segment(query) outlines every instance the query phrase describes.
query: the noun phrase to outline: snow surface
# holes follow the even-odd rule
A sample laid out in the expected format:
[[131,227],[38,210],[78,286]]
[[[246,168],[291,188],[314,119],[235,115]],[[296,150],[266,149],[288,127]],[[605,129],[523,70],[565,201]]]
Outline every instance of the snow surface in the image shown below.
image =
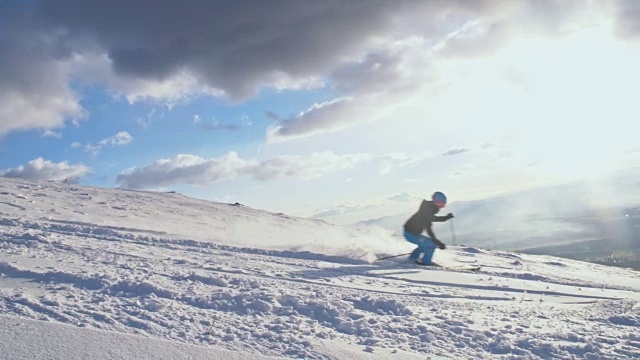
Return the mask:
[[640,272],[559,258],[453,246],[437,251],[433,261],[448,265],[482,264],[479,272],[415,266],[402,257],[377,262],[375,257],[410,252],[414,246],[378,228],[346,227],[248,208],[239,204],[223,204],[185,197],[179,194],[95,188],[49,182],[36,183],[0,177],[0,358],[5,359],[259,359],[263,358],[346,359],[375,358],[414,359],[547,359],[551,358],[604,359],[640,358]]

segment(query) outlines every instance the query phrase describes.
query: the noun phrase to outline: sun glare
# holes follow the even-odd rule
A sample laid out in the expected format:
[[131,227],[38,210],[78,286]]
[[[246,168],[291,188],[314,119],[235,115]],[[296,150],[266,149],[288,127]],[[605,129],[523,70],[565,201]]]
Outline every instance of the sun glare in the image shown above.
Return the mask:
[[640,92],[640,77],[636,69],[640,61],[640,49],[631,47],[615,37],[611,23],[605,22],[590,24],[562,37],[542,37],[513,41],[490,57],[450,61],[439,65],[448,82],[446,115],[452,125],[450,131],[462,131],[494,141],[508,136],[517,150],[556,164],[557,168],[570,167],[569,171],[582,174],[597,174],[615,167],[612,156],[626,152],[635,142],[634,136],[639,132],[637,119],[632,118],[637,112],[633,97]]

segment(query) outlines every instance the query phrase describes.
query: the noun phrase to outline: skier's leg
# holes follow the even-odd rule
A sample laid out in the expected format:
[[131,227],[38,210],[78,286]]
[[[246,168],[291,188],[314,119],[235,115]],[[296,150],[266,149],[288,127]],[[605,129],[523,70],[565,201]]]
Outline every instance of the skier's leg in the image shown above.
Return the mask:
[[434,242],[429,238],[425,236],[421,236],[426,241],[422,242],[424,251],[424,254],[422,258],[421,262],[425,264],[430,264],[434,253],[436,248],[436,246]]
[[405,230],[404,235],[405,239],[410,242],[419,246],[413,251],[409,257],[410,260],[414,261],[418,259],[421,254],[425,250],[423,246],[424,242],[423,236],[417,236],[406,231]]
[[419,257],[423,250],[419,245],[410,255],[409,258],[412,261],[416,261]]

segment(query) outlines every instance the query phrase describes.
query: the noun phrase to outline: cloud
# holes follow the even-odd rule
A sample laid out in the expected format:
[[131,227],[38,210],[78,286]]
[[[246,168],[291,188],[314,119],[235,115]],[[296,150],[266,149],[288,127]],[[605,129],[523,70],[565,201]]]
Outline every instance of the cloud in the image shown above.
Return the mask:
[[[147,166],[130,168],[121,173],[116,180],[120,186],[128,188],[158,188],[167,186],[184,184],[206,186],[220,181],[233,179],[244,176],[256,181],[268,181],[280,178],[291,177],[298,177],[308,180],[355,167],[360,164],[368,163],[377,164],[381,167],[381,173],[385,173],[395,167],[410,166],[424,159],[423,155],[413,157],[400,154],[392,154],[380,156],[375,156],[367,154],[338,154],[328,151],[314,153],[308,156],[277,156],[261,161],[240,158],[236,152],[230,152],[223,156],[210,159],[205,159],[196,155],[182,154],[178,155],[172,159],[161,159]],[[396,159],[394,166],[388,163],[391,159]]]
[[119,74],[114,67],[112,59],[101,49],[86,50],[81,54],[74,56],[73,65],[78,78],[85,84],[101,83],[105,85],[106,89],[116,97],[124,99],[131,104],[139,102],[146,102],[159,105],[171,109],[177,105],[186,104],[193,99],[201,96],[224,97],[224,91],[202,83],[196,75],[185,69],[178,72],[169,77],[153,78],[143,78]]
[[441,155],[445,156],[449,156],[461,154],[466,153],[471,151],[470,149],[464,148],[454,148],[447,150]]
[[59,132],[51,130],[46,130],[42,132],[42,136],[43,138],[48,137],[58,138],[62,138],[62,134]]
[[159,187],[183,184],[196,185],[206,185],[237,176],[238,170],[249,165],[246,161],[242,159],[234,152],[230,152],[224,156],[208,160],[194,155],[184,154],[180,154],[172,159],[161,159],[150,165],[145,166],[141,168],[131,168],[126,170],[117,177],[116,181],[120,186],[128,188],[155,188]]
[[332,205],[331,207],[321,210],[311,215],[311,217],[318,218],[331,218],[337,216],[341,216],[363,212],[374,209],[387,209],[387,211],[399,205],[404,205],[416,203],[417,205],[421,201],[422,197],[405,192],[379,197],[365,199],[361,201],[347,201]]
[[85,117],[85,111],[79,103],[79,96],[69,87],[68,78],[71,70],[69,64],[59,57],[64,56],[64,50],[56,45],[57,33],[42,34],[24,25],[29,19],[28,15],[16,8],[16,2],[1,4],[0,19],[0,87],[0,136],[13,131],[39,129],[47,130],[61,128],[67,119],[77,121]]
[[494,54],[509,42],[516,38],[515,33],[524,36],[560,36],[569,31],[574,24],[574,20],[585,13],[592,5],[583,0],[568,0],[562,1],[554,0],[544,1],[527,0],[521,1],[496,3],[486,11],[479,13],[476,17],[465,22],[462,26],[443,37],[434,47],[439,56],[446,58],[476,58]]
[[[272,142],[280,142],[325,133],[340,131],[357,124],[373,121],[380,118],[424,93],[422,89],[439,84],[434,70],[439,54],[433,51],[433,40],[423,36],[408,36],[410,37],[390,40],[367,51],[359,58],[336,68],[328,76],[328,82],[336,95],[333,99],[312,105],[308,109],[288,118],[270,112],[266,115],[277,123],[267,130],[267,141]],[[438,38],[437,34],[429,34]]]
[[43,180],[51,180],[72,182],[75,183],[82,177],[87,175],[90,173],[90,169],[83,165],[70,165],[65,161],[58,163],[51,162],[40,157],[30,161],[27,164],[12,168],[0,171],[0,176],[6,177],[19,178],[38,181]]
[[419,198],[406,192],[401,193],[397,194],[387,197],[389,201],[400,203],[404,203],[412,201],[413,201]]
[[[482,71],[464,63],[460,60],[476,60],[481,57],[493,56],[510,45],[516,44],[520,35],[532,40],[533,45],[540,39],[563,38],[575,31],[592,26],[594,22],[601,22],[602,18],[595,19],[590,17],[594,12],[609,13],[606,4],[588,2],[581,0],[564,1],[531,1],[480,3],[475,8],[468,3],[463,6],[453,1],[447,5],[435,2],[437,10],[421,19],[422,24],[438,25],[435,29],[428,26],[418,29],[407,26],[406,33],[399,32],[385,41],[367,48],[361,56],[334,69],[327,77],[327,81],[336,96],[331,100],[315,104],[299,114],[288,118],[271,113],[269,117],[277,123],[267,131],[267,141],[280,142],[318,134],[341,131],[353,125],[373,121],[412,100],[418,101],[435,93],[445,92],[457,83],[461,83]],[[515,68],[500,69],[503,77],[509,76],[512,82],[518,81],[523,87],[525,79]],[[625,9],[622,13],[635,19],[632,9]],[[585,72],[581,77],[588,78],[592,73]]]
[[121,131],[117,133],[117,134],[102,140],[99,143],[99,145],[104,146],[120,146],[128,144],[133,140],[133,138],[128,132],[124,131]]
[[413,44],[395,43],[376,51],[368,53],[360,61],[348,64],[333,71],[330,75],[331,83],[338,97],[321,103],[317,103],[295,116],[284,118],[270,111],[267,116],[277,123],[267,130],[267,141],[272,142],[280,142],[322,133],[336,132],[357,124],[375,120],[390,112],[392,106],[398,106],[410,98],[422,87],[429,83],[429,72],[423,69],[425,65],[423,61],[411,64],[407,63],[407,59],[426,55],[424,49],[415,48]]
[[[333,99],[316,105],[294,117],[269,116],[278,123],[270,130],[270,139],[277,141],[343,129],[354,124],[369,121],[383,111],[421,93],[415,89],[438,80],[437,63],[452,58],[471,58],[492,53],[521,36],[560,36],[575,27],[577,16],[608,6],[583,0],[498,2],[492,1],[348,1],[330,0],[324,1],[248,0],[237,2],[178,3],[167,0],[155,1],[152,7],[144,0],[116,0],[98,3],[79,0],[37,0],[4,4],[0,16],[0,116],[0,135],[17,130],[62,128],[67,120],[78,121],[85,115],[79,96],[70,84],[78,79],[83,84],[99,84],[130,102],[145,101],[161,102],[170,107],[200,96],[224,97],[233,103],[248,100],[265,87],[280,89],[307,89],[321,86],[334,91]],[[622,37],[636,39],[638,32],[638,6],[634,0],[617,0],[617,27]]]
[[66,43],[76,47],[86,46],[87,39],[106,54],[115,73],[122,78],[164,82],[181,74],[192,77],[198,85],[222,90],[230,99],[240,100],[252,97],[261,85],[289,88],[306,87],[323,74],[357,53],[377,36],[383,36],[393,31],[397,23],[397,16],[428,8],[426,2],[401,0],[393,3],[382,1],[360,2],[326,1],[301,2],[252,0],[239,2],[197,4],[193,3],[178,4],[167,0],[156,1],[151,8],[146,1],[110,1],[99,5],[79,0],[39,1],[34,11],[40,23],[67,31]]
[[513,150],[500,150],[498,153],[498,157],[506,159],[513,158],[517,155],[517,152]]
[[376,162],[380,165],[380,174],[386,174],[390,173],[394,170],[403,167],[408,167],[415,166],[427,159],[433,157],[431,153],[427,152],[424,152],[419,154],[413,155],[408,155],[401,153],[392,153],[380,156],[376,158]]
[[613,3],[615,4],[616,22],[616,31],[619,36],[625,39],[634,40],[638,40],[640,37],[640,4],[634,0],[617,0]]
[[299,176],[305,179],[310,179],[355,166],[357,163],[368,160],[369,156],[356,154],[339,155],[329,152],[312,154],[308,157],[292,156],[282,156],[271,158],[261,162],[242,159],[234,152],[230,152],[220,158],[206,159],[197,156],[181,154],[172,159],[163,159],[145,167],[128,169],[117,177],[117,181],[121,186],[131,188],[153,188],[172,185],[185,184],[205,186],[219,181],[232,179],[241,176],[246,176],[258,181],[267,181],[282,177]]
[[348,154],[342,155],[329,152],[315,153],[308,157],[292,156],[281,156],[272,158],[255,165],[248,166],[239,172],[250,176],[256,180],[264,181],[287,176],[299,176],[305,179],[312,179],[327,174],[336,172],[353,167],[359,163],[366,162],[371,159],[371,155],[361,154]]
[[121,131],[116,134],[112,136],[99,141],[97,145],[93,145],[90,143],[83,145],[79,142],[75,142],[71,144],[71,148],[84,148],[85,152],[90,153],[92,158],[95,158],[98,154],[105,146],[109,146],[113,147],[126,145],[133,141],[133,137],[126,131]]
[[239,125],[226,123],[222,123],[216,120],[215,120],[211,123],[202,123],[200,124],[200,128],[206,131],[236,131],[240,130],[241,126]]
[[[152,123],[156,114],[157,110],[154,106],[146,115],[142,116],[139,117],[135,120],[137,124],[144,128],[148,128]],[[162,118],[163,116],[164,118],[164,113],[160,113],[158,116]]]
[[499,48],[507,42],[509,38],[509,28],[506,23],[498,22],[493,23],[481,20],[475,20],[465,24],[459,29],[451,33],[434,47],[438,52],[439,56],[447,57],[470,58],[493,54]]
[[145,101],[161,102],[170,107],[198,96],[224,97],[233,102],[243,101],[253,97],[263,86],[281,89],[300,89],[327,86],[327,76],[334,70],[354,61],[387,40],[436,30],[449,13],[461,11],[468,16],[486,9],[486,5],[456,1],[435,2],[406,0],[345,2],[337,0],[292,2],[283,0],[228,2],[223,5],[218,2],[178,4],[167,0],[156,1],[151,7],[143,0],[116,0],[97,4],[80,0],[38,0],[4,4],[0,16],[0,106],[0,134],[20,129],[50,129],[63,127],[67,120],[77,121],[85,115],[78,96],[69,83],[80,79],[80,85],[98,83],[130,102]]
[[205,131],[239,131],[241,128],[251,126],[252,123],[247,115],[243,114],[240,118],[239,124],[231,123],[225,123],[221,122],[214,117],[213,118],[212,122],[206,123],[204,122],[199,114],[195,114],[193,117],[193,122],[198,125],[199,128]]
[[360,117],[374,103],[365,99],[343,98],[337,98],[332,100],[315,104],[295,117],[280,120],[278,124],[267,129],[267,140],[270,142],[279,142],[295,138],[313,135],[319,133],[337,131],[343,129],[351,124],[363,121]]
[[335,216],[342,215],[359,212],[378,207],[381,204],[375,203],[364,204],[352,203],[347,203],[343,204],[338,204],[330,208],[322,210],[310,216],[313,218],[327,218]]
[[410,44],[396,43],[367,53],[364,58],[352,63],[347,64],[334,70],[330,76],[333,85],[338,93],[351,95],[351,96],[390,92],[390,88],[397,88],[400,81],[407,82],[412,80],[405,77],[406,65],[404,62],[406,56],[416,55],[413,47],[420,44],[414,42]]

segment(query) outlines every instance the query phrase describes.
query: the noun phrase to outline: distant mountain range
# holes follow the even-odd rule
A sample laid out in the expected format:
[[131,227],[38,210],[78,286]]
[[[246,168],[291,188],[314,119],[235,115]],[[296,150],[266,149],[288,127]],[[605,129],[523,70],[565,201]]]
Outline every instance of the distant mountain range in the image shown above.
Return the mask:
[[[628,171],[623,174],[614,174],[605,185],[584,182],[544,187],[481,200],[452,203],[440,213],[454,212],[453,234],[449,223],[435,224],[434,229],[437,237],[446,243],[537,254],[544,254],[621,266],[640,267],[640,200],[640,183],[630,178]],[[412,213],[405,213],[359,222],[360,225],[377,226],[390,230],[397,236],[401,236],[403,224]]]

